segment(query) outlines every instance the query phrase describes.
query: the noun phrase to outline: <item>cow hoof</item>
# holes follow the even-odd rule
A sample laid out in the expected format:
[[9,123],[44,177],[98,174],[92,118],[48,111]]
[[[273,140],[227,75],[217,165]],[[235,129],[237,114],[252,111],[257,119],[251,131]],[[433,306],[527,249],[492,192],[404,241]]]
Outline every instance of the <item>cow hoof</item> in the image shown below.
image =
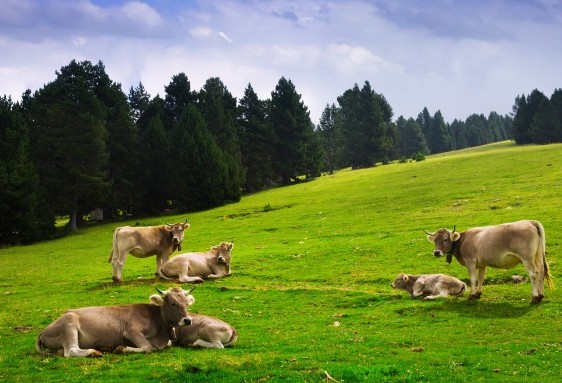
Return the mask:
[[480,299],[481,295],[482,294],[473,294],[469,295],[468,299],[471,300],[476,300]]
[[94,358],[101,357],[103,356],[103,353],[97,350],[93,350],[89,355],[91,357],[96,357]]
[[122,346],[118,346],[114,351],[115,354],[123,354],[124,352],[124,347]]
[[120,279],[116,277],[112,277],[113,281],[115,284],[119,284],[122,283],[122,279]]
[[540,304],[542,301],[544,296],[542,295],[538,295],[540,296],[533,296],[531,303],[532,304]]

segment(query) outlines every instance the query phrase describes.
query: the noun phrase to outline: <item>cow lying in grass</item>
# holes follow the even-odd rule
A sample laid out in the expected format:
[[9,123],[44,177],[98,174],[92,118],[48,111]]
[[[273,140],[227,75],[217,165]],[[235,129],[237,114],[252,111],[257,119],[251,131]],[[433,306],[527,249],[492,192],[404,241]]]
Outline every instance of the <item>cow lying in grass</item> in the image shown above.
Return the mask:
[[424,296],[424,299],[434,299],[442,297],[463,295],[467,287],[465,283],[458,279],[444,274],[436,274],[414,275],[400,273],[390,285],[394,288],[408,291],[411,297]]
[[69,310],[43,330],[38,337],[36,343],[36,350],[43,354],[48,350],[52,353],[68,357],[103,356],[102,351],[106,351],[118,353],[148,353],[172,346],[170,335],[174,332],[174,327],[190,325],[192,320],[187,310],[188,306],[195,301],[192,295],[180,288],[172,288],[166,291],[159,291],[160,295],[155,294],[150,297],[151,304],[137,304],[118,306],[105,306],[89,307]]
[[177,277],[181,283],[198,283],[211,278],[215,279],[224,277],[231,274],[231,255],[233,247],[233,243],[229,242],[223,242],[218,245],[211,247],[210,251],[206,252],[193,252],[180,254],[172,258],[162,266],[160,276],[165,279]]
[[190,314],[192,321],[191,325],[187,326],[178,326],[175,328],[176,334],[176,338],[173,342],[173,346],[210,348],[217,348],[221,349],[225,347],[231,346],[237,341],[238,335],[237,331],[229,324],[220,319],[205,315],[197,314]]

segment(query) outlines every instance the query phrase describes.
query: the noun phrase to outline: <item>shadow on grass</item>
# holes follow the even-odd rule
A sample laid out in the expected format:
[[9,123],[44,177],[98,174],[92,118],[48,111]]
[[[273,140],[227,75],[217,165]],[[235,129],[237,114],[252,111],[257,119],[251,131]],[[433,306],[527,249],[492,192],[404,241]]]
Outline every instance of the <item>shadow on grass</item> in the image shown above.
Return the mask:
[[464,316],[468,316],[476,318],[486,318],[507,319],[523,317],[528,313],[537,309],[538,305],[533,305],[528,302],[513,303],[511,302],[491,302],[483,300],[476,301],[462,300],[444,302],[442,309],[445,311],[452,311]]

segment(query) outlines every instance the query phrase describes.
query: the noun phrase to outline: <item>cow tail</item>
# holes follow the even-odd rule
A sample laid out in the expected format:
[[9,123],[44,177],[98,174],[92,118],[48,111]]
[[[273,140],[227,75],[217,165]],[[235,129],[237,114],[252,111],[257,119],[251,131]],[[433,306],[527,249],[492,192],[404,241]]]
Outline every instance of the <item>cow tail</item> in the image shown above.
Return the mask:
[[41,332],[37,338],[36,343],[36,349],[38,352],[39,353],[43,355],[47,355],[49,353],[47,352],[46,352],[43,346],[44,346],[41,340],[41,339],[43,332]]
[[550,269],[548,263],[546,259],[546,244],[545,231],[543,226],[540,222],[536,221],[534,223],[540,238],[539,249],[536,251],[540,251],[541,253],[544,266],[544,275],[549,289],[553,289],[554,287],[553,277],[551,273],[550,274]]
[[113,239],[112,248],[108,261],[108,263],[111,263],[113,260],[114,255],[117,254],[118,256],[117,239],[117,234],[120,228],[116,228],[113,235]]
[[237,329],[232,328],[232,332],[230,338],[227,343],[224,344],[224,346],[230,346],[234,344],[237,341],[238,337],[238,332],[235,330]]

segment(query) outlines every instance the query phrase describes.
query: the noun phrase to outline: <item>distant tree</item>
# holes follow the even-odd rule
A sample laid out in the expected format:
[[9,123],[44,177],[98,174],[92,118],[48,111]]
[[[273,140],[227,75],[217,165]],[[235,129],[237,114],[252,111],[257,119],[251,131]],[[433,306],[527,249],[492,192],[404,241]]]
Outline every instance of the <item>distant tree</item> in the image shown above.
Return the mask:
[[554,90],[554,91],[550,98],[550,102],[555,113],[558,124],[557,123],[558,129],[554,135],[555,139],[553,140],[557,142],[562,142],[562,89],[558,88]]
[[94,77],[90,75],[91,66],[88,62],[78,63],[73,60],[69,65],[61,68],[56,80],[46,85],[34,94],[30,109],[31,118],[30,137],[33,159],[39,171],[41,185],[47,194],[56,214],[68,214],[70,218],[70,230],[77,230],[77,218],[78,214],[97,206],[100,201],[106,200],[110,185],[106,169],[109,156],[106,145],[107,132],[106,125],[106,111],[103,104],[97,98],[92,85]]
[[273,166],[276,173],[281,179],[284,185],[296,180],[300,175],[313,176],[318,175],[321,164],[321,154],[318,139],[314,132],[314,127],[310,118],[308,109],[301,100],[301,96],[297,92],[292,82],[282,77],[278,82],[271,98],[269,117],[277,138]]
[[556,112],[549,99],[546,97],[540,101],[531,121],[529,132],[532,137],[534,143],[542,144],[546,144],[558,141],[560,129],[560,123]]
[[338,169],[344,168],[344,157],[345,139],[340,118],[340,110],[333,104],[331,105],[326,105],[321,117],[317,130],[319,135],[322,148],[324,154],[323,169],[331,173]]
[[428,154],[429,152],[423,133],[419,124],[412,118],[406,120],[402,115],[397,119],[396,123],[399,133],[399,151],[402,156],[406,157],[410,157],[419,152],[423,154]]
[[170,207],[168,203],[173,194],[173,186],[172,169],[175,163],[185,161],[183,157],[175,159],[171,157],[171,146],[169,134],[165,127],[170,120],[165,108],[163,99],[156,96],[150,103],[137,122],[139,129],[139,166],[137,174],[138,181],[136,201],[139,213],[157,214]]
[[270,183],[273,179],[272,157],[275,146],[275,134],[269,120],[267,118],[267,107],[265,102],[260,100],[250,84],[245,89],[244,95],[239,101],[237,123],[241,149],[242,161],[246,174],[244,190],[251,192],[262,188]]
[[219,78],[215,77],[207,80],[202,89],[197,94],[198,101],[197,106],[205,121],[207,127],[214,136],[217,144],[224,154],[229,176],[225,180],[225,199],[229,201],[238,201],[241,196],[242,188],[245,182],[245,173],[242,163],[242,157],[236,124],[237,111],[236,98],[231,95],[227,88]]
[[194,103],[196,100],[196,93],[191,91],[191,86],[187,76],[183,72],[173,76],[171,81],[165,88],[166,95],[165,98],[165,107],[171,117],[172,121],[177,122],[183,111],[188,105]]
[[132,85],[129,91],[128,100],[131,110],[131,118],[135,123],[140,117],[147,109],[151,99],[150,95],[143,86],[142,82],[139,82],[139,85],[134,89]]
[[218,146],[213,135],[207,127],[203,117],[194,105],[188,105],[184,110],[172,134],[174,145],[171,150],[172,157],[180,159],[175,164],[171,173],[174,185],[172,198],[175,208],[180,211],[190,210],[189,211],[205,209],[221,205],[226,202],[228,179],[228,166],[225,155]]
[[0,244],[8,244],[27,243],[38,240],[52,232],[54,222],[52,215],[42,216],[41,211],[41,192],[39,186],[39,178],[30,156],[27,129],[27,125],[18,105],[12,103],[11,99],[5,96],[0,98]]
[[450,124],[451,134],[455,140],[456,146],[456,150],[466,148],[468,145],[468,141],[466,127],[465,122],[456,119]]
[[[525,97],[525,95],[517,96],[513,108],[514,113],[513,126],[513,133],[516,143],[521,144],[526,144],[536,142],[537,126],[535,122],[535,130],[531,131],[531,126],[541,103],[544,105],[540,108],[546,111],[545,103],[549,99],[542,93],[536,89],[531,92],[529,96]],[[540,123],[544,125],[544,121]]]
[[340,108],[342,129],[346,138],[346,150],[345,154],[346,162],[353,168],[360,168],[374,166],[377,161],[381,161],[392,156],[395,146],[395,130],[390,126],[393,113],[390,106],[382,94],[375,93],[367,80],[361,89],[356,85],[337,98]]

